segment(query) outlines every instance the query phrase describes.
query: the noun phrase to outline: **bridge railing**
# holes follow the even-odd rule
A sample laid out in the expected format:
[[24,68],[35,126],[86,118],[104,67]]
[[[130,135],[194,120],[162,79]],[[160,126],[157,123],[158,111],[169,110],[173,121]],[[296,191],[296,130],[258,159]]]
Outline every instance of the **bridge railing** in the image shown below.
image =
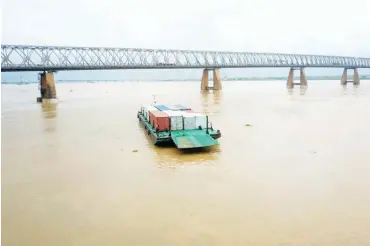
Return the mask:
[[116,48],[76,47],[29,46],[17,45],[2,45],[1,66],[3,71],[31,71],[54,70],[123,69],[177,68],[216,68],[251,67],[347,67],[370,68],[370,58],[362,58],[338,56],[308,55],[298,54],[261,53],[243,52],[194,51],[184,50],[166,50],[144,49]]

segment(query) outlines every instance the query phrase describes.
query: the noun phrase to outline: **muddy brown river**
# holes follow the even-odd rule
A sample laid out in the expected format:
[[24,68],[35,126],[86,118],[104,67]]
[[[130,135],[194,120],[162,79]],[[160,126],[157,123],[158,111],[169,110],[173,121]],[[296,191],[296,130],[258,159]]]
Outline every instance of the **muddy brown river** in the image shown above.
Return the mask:
[[[200,93],[200,82],[57,83],[58,103],[36,104],[37,84],[21,85],[2,85],[2,205],[2,246],[114,246],[131,245],[140,246],[189,245],[220,246],[233,245],[274,246],[357,246],[370,245],[370,81],[363,80],[358,88],[348,85],[345,89],[336,81],[310,81],[305,92],[296,87],[293,92],[287,91],[285,81],[257,82],[224,82],[222,92]],[[197,152],[181,152],[173,147],[154,147],[138,122],[136,114],[141,104],[150,103],[155,99],[158,104],[183,104],[208,115],[213,127],[221,130],[220,146]]]

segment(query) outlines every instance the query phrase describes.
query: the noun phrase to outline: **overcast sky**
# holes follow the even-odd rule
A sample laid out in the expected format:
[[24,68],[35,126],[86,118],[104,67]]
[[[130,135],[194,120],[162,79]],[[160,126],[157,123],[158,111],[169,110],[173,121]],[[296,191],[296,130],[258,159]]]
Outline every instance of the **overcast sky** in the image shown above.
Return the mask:
[[364,56],[370,56],[370,0],[337,1],[333,0],[258,0],[253,1],[243,0],[186,0],[180,1],[166,0],[37,0],[3,0],[3,43],[59,45],[105,46],[158,48],[222,50],[240,51],[306,53]]
[[120,47],[186,49],[240,51],[298,53],[361,56],[370,57],[370,0],[337,1],[333,0],[258,0],[253,1],[245,0],[185,0],[181,1],[169,0],[16,0],[3,0],[2,19],[2,43],[13,44],[65,45],[80,46],[111,46]]

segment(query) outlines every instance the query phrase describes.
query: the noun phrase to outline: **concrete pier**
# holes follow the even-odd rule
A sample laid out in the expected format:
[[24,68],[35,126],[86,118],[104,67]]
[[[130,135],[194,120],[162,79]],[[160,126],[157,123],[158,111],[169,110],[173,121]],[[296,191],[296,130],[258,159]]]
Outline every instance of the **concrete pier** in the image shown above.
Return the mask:
[[359,85],[360,83],[360,79],[359,75],[358,70],[357,68],[354,68],[353,84],[354,85]]
[[290,88],[294,88],[294,70],[292,67],[289,72],[287,83],[287,87]]
[[204,68],[202,77],[201,82],[201,90],[204,91],[208,90],[209,84],[209,74],[207,69],[205,69]]
[[[220,73],[219,69],[204,69],[201,81],[201,89],[202,91],[215,90],[222,90],[222,85]],[[212,70],[213,72],[213,87],[210,87],[209,84],[209,70]]]
[[213,90],[222,90],[222,86],[221,81],[220,73],[219,69],[214,69],[213,72]]
[[[360,79],[358,71],[358,68],[344,68],[340,83],[342,84],[340,85],[347,85],[347,83],[353,83],[353,85],[359,85],[360,83]],[[353,81],[349,80],[348,79],[348,69],[353,69],[354,71],[353,77]]]
[[40,91],[41,97],[38,97],[37,100],[38,102],[42,102],[43,99],[56,99],[56,90],[54,77],[54,73],[52,72],[44,72],[40,73]]
[[348,69],[346,68],[344,68],[344,70],[342,74],[341,81],[341,85],[346,85],[347,83],[347,82],[348,74],[347,76],[348,72],[347,74]]
[[303,86],[307,86],[307,79],[306,74],[304,68],[300,68],[300,85]]
[[[290,88],[294,88],[294,85],[299,85],[303,87],[307,87],[308,83],[307,84],[307,79],[304,68],[295,68],[291,67],[289,73],[287,83],[287,87]],[[294,70],[300,70],[300,81],[299,83],[295,83],[294,80]]]

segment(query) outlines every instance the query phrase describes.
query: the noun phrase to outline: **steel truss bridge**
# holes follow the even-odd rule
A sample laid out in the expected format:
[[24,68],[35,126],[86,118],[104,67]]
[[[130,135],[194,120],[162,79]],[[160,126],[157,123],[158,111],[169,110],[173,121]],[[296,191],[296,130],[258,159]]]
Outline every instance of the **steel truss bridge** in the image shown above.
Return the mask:
[[313,67],[348,68],[370,68],[370,58],[335,56],[292,54],[266,53],[238,52],[206,51],[180,50],[150,49],[83,47],[45,46],[29,45],[1,45],[1,68],[2,72],[23,71],[46,71],[79,70],[134,69],[168,69],[207,68],[211,69],[220,68],[268,67]]

